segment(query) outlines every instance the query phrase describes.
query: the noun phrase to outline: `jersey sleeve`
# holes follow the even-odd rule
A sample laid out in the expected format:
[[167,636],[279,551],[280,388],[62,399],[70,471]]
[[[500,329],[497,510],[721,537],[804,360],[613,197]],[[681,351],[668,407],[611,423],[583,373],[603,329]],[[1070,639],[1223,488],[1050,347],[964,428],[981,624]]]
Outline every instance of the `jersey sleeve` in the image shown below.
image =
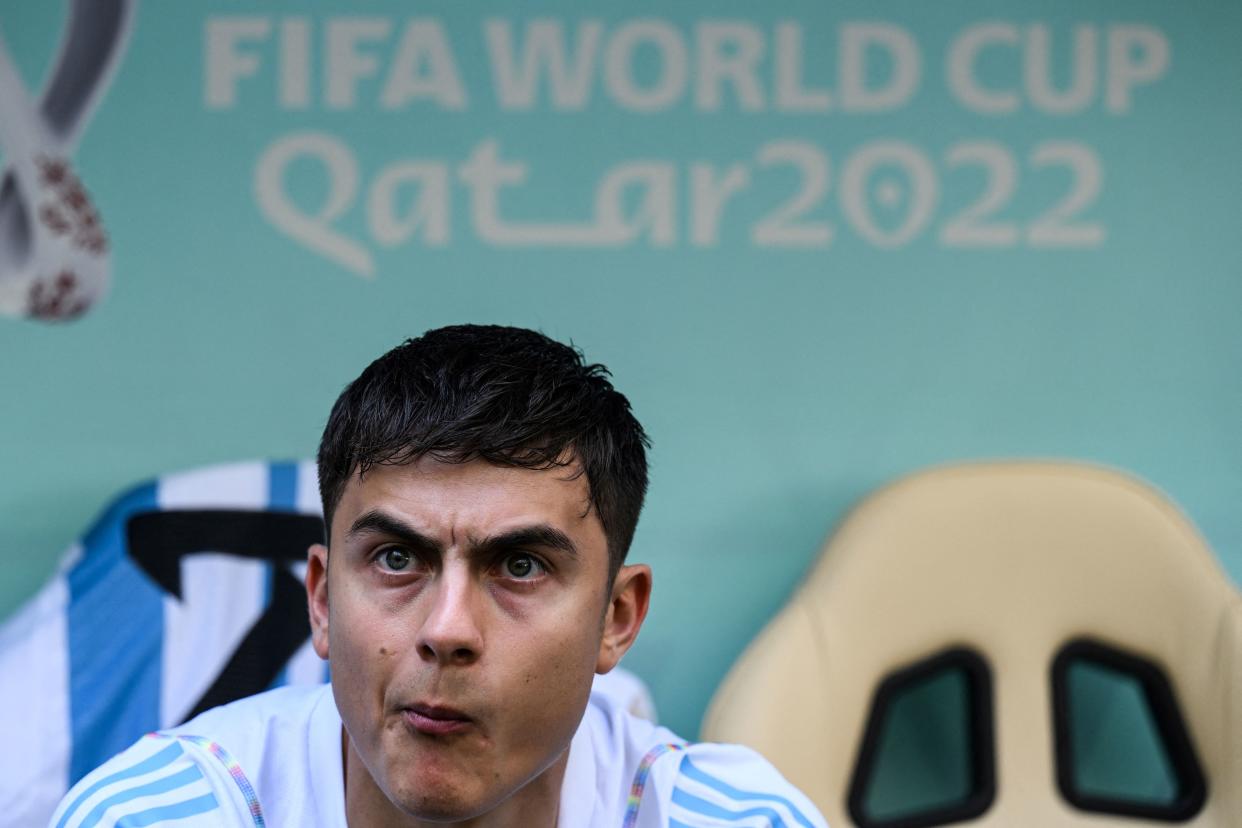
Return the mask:
[[667,806],[667,827],[672,828],[704,828],[726,824],[734,824],[767,828],[827,828],[827,823],[812,802],[780,774],[767,760],[751,749],[737,745],[703,743],[689,745],[680,753]]
[[178,737],[151,733],[80,780],[66,795],[52,816],[48,828],[119,828],[173,824],[180,828],[251,828],[262,825],[262,818],[254,819],[244,792],[239,789],[227,765],[202,746]]

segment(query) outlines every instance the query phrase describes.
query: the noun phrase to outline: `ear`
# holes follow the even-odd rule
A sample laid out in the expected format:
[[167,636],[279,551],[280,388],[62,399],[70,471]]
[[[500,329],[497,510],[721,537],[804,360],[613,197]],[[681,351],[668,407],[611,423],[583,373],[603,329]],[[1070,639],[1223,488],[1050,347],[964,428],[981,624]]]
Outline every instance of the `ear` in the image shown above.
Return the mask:
[[328,548],[322,544],[313,544],[308,551],[308,564],[305,578],[312,644],[319,657],[326,660],[329,656],[328,639]]
[[603,674],[613,669],[634,642],[647,614],[652,586],[652,575],[650,567],[644,564],[623,566],[616,576],[611,593],[609,605],[606,612],[596,668],[596,673]]

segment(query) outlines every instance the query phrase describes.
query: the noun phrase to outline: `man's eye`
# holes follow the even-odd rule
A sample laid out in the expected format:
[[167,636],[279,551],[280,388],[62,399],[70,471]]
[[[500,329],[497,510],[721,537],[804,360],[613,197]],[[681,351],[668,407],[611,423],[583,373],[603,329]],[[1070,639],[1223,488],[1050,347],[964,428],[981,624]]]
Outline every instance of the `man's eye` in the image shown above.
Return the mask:
[[530,579],[543,573],[544,569],[540,562],[528,554],[513,554],[504,559],[503,566],[504,573],[508,576],[517,579]]
[[380,559],[385,567],[392,571],[405,571],[411,564],[413,559],[410,553],[406,550],[399,547],[390,547],[381,552]]

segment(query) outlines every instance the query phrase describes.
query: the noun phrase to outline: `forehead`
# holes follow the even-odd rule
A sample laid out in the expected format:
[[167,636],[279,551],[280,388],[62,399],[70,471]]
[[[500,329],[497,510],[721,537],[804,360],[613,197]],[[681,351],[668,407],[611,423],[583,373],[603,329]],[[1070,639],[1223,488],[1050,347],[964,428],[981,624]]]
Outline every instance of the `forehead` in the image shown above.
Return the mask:
[[562,467],[531,469],[499,465],[480,460],[459,463],[443,462],[427,456],[406,464],[374,466],[364,474],[354,473],[346,484],[332,519],[333,535],[341,536],[357,517],[378,509],[406,520],[422,531],[435,533],[447,542],[457,542],[456,534],[483,535],[534,524],[548,524],[567,532],[577,533],[583,540],[603,539],[603,531],[595,509],[591,507],[587,478],[576,461]]

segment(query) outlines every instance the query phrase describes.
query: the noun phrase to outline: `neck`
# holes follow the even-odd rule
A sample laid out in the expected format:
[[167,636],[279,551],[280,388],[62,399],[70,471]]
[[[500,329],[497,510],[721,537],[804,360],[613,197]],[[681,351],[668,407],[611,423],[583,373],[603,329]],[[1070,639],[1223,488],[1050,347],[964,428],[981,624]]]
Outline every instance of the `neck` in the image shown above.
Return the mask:
[[544,771],[517,790],[491,810],[474,817],[458,821],[429,821],[420,819],[397,808],[376,784],[355,750],[352,742],[342,727],[342,751],[344,760],[346,821],[349,828],[556,828],[559,809],[560,793],[569,755],[568,748]]

